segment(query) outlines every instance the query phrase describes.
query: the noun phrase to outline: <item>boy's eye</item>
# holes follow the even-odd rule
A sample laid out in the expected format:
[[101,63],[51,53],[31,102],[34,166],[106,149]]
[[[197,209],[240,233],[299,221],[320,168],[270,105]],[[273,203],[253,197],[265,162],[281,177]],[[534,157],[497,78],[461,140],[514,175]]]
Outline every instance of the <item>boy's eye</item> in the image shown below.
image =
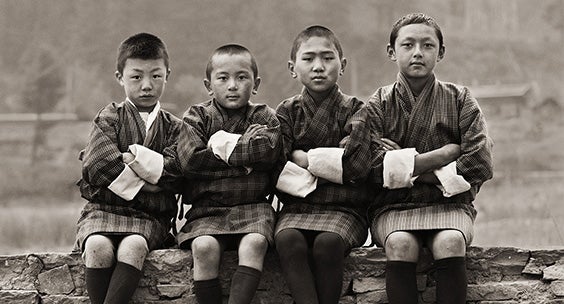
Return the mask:
[[323,58],[325,59],[323,60],[330,61],[336,58],[332,56],[327,56]]
[[412,43],[404,43],[400,46],[408,48],[412,46]]
[[130,76],[131,79],[138,80],[141,78],[140,75],[134,75]]
[[152,78],[157,79],[161,79],[163,76],[159,74],[157,74],[152,76],[154,77]]
[[302,57],[302,60],[305,61],[311,61],[314,59],[311,57]]
[[249,79],[248,78],[248,76],[246,75],[240,75],[239,74],[238,79],[243,80]]
[[427,48],[433,48],[434,46],[434,44],[428,43],[424,44],[424,47]]
[[227,80],[227,77],[225,76],[218,76],[217,79],[223,81]]

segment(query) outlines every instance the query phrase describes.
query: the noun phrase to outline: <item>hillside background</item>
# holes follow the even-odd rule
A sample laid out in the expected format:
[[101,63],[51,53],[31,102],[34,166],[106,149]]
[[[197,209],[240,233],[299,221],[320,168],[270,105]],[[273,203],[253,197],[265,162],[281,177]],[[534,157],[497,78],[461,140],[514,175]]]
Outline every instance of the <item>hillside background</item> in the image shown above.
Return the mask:
[[[494,142],[495,177],[483,187],[475,203],[479,212],[474,245],[538,248],[562,247],[564,243],[564,131],[564,55],[564,0],[529,1],[525,0],[425,0],[421,1],[257,0],[173,0],[158,2],[143,0],[110,1],[60,0],[54,1],[0,0],[0,209],[0,254],[44,250],[70,251],[74,237],[74,227],[83,203],[74,184],[80,176],[80,164],[76,157],[86,141],[90,120],[100,108],[109,102],[123,100],[123,91],[114,78],[116,48],[129,35],[143,31],[154,33],[164,39],[170,51],[172,73],[162,100],[166,108],[180,116],[188,106],[207,99],[202,80],[209,53],[222,44],[237,43],[247,46],[257,57],[262,84],[254,101],[267,103],[274,107],[283,99],[298,92],[300,85],[289,77],[286,67],[292,40],[299,31],[312,24],[322,24],[332,29],[340,39],[349,63],[340,84],[344,92],[366,99],[377,87],[394,82],[397,67],[386,57],[385,49],[392,23],[405,13],[420,11],[434,16],[442,28],[447,48],[446,57],[436,68],[437,78],[474,87],[487,86],[526,85],[531,87],[531,95],[526,102],[514,102],[517,112],[494,111],[483,101],[486,116]],[[52,121],[36,121],[32,113],[60,113]]]

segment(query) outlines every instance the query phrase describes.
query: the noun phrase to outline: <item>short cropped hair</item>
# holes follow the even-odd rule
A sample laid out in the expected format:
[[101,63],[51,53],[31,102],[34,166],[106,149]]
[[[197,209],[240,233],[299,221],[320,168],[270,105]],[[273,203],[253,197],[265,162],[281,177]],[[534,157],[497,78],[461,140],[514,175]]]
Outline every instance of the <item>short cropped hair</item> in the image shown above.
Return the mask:
[[117,72],[122,73],[128,58],[137,59],[149,60],[156,59],[163,59],[166,69],[169,70],[169,57],[166,46],[162,40],[156,36],[148,33],[138,33],[128,38],[121,43],[118,49],[117,62]]
[[228,54],[229,55],[238,55],[249,54],[251,61],[251,68],[253,73],[254,78],[258,78],[258,67],[255,58],[249,49],[241,45],[235,44],[228,44],[220,47],[215,50],[209,58],[206,68],[206,79],[210,80],[213,67],[213,58],[218,55]]
[[329,29],[323,26],[319,25],[314,25],[307,28],[298,34],[294,40],[291,51],[290,55],[290,59],[295,62],[296,58],[296,55],[302,43],[306,41],[312,37],[322,37],[327,39],[334,45],[338,52],[339,58],[342,59],[343,57],[343,51],[340,43],[338,39],[334,33]]
[[431,17],[425,14],[421,13],[412,13],[404,16],[397,20],[392,27],[392,30],[390,36],[390,45],[393,49],[395,46],[395,42],[397,38],[399,30],[404,26],[412,24],[424,24],[433,27],[437,36],[439,40],[439,47],[443,47],[443,37],[442,32],[437,22]]

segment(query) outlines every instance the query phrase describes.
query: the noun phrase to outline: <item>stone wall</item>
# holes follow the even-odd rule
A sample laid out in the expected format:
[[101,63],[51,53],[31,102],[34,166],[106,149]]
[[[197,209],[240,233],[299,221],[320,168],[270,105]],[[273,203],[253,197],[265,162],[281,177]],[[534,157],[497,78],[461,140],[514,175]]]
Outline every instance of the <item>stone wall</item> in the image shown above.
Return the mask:
[[[487,248],[471,247],[467,255],[467,263],[469,283],[468,294],[468,303],[484,304],[545,303],[564,303],[564,250],[535,251],[512,248]],[[39,253],[23,255],[0,256],[0,303],[63,303],[68,304],[89,302],[84,285],[84,267],[79,254]],[[148,257],[144,267],[144,275],[134,296],[134,303],[196,303],[192,290],[191,268],[192,264],[191,252],[172,249],[153,251]],[[385,288],[385,257],[381,249],[355,249],[346,260],[345,273],[341,303],[350,304],[387,303]],[[281,276],[276,254],[268,252],[261,282],[253,303],[274,304],[293,303]],[[419,303],[434,303],[434,273],[432,260],[428,253],[424,253],[419,263],[418,285],[421,297]],[[236,266],[236,255],[230,252],[225,255],[221,277],[224,293],[228,292],[229,280]]]

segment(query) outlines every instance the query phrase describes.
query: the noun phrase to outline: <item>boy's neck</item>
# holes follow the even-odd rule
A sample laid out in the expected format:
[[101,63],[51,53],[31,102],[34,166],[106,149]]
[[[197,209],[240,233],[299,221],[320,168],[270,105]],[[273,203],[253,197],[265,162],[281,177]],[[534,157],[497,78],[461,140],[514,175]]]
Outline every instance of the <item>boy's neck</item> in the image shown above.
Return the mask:
[[313,99],[316,103],[322,102],[324,100],[329,96],[334,87],[331,87],[331,88],[325,91],[321,92],[314,92],[306,88],[306,89],[308,93]]
[[245,113],[250,104],[248,101],[245,105],[239,108],[234,109],[230,109],[222,106],[218,103],[217,104],[218,107],[229,117],[235,116],[241,114],[241,113]]
[[419,78],[405,77],[409,85],[409,87],[411,91],[414,96],[419,96],[423,89],[427,83],[432,77],[432,74],[425,77]]

